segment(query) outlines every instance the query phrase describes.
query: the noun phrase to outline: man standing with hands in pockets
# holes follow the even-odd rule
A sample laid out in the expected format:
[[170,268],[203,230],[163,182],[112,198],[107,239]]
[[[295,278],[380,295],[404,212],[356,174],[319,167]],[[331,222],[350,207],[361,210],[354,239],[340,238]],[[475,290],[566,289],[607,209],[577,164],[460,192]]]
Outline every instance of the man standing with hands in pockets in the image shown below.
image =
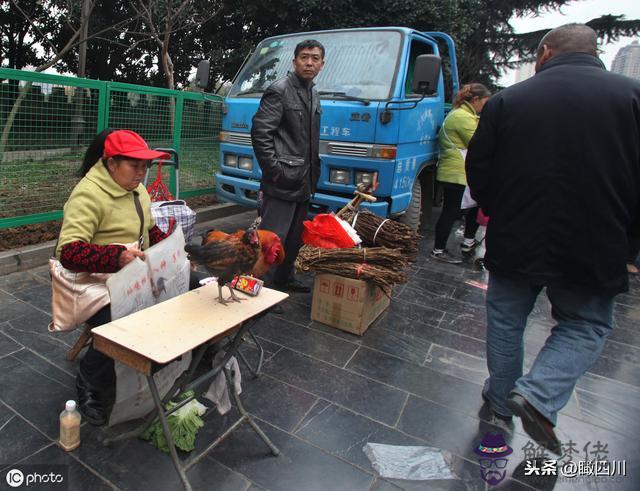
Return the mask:
[[253,148],[262,172],[259,202],[259,212],[262,219],[260,227],[274,232],[281,238],[285,251],[285,261],[266,277],[268,286],[285,291],[308,292],[309,288],[294,278],[294,263],[301,245],[303,222],[307,215],[311,196],[315,191],[320,172],[319,141],[321,107],[313,81],[324,65],[324,47],[317,40],[305,40],[297,45],[294,52],[293,71],[267,88],[261,100],[259,109],[253,118],[251,134]]

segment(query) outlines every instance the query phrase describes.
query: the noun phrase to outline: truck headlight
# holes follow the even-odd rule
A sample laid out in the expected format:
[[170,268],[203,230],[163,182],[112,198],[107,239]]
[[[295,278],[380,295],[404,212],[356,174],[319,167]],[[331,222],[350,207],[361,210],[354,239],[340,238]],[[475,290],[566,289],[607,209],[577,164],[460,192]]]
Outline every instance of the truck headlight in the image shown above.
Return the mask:
[[244,156],[240,156],[238,160],[238,165],[236,166],[240,169],[250,171],[253,169],[253,161],[251,157]]
[[348,184],[350,180],[350,174],[348,170],[344,169],[332,169],[330,173],[330,182],[336,184]]
[[366,185],[370,185],[374,180],[375,172],[364,172],[360,171],[355,173],[355,181],[356,185],[361,183]]
[[238,167],[238,156],[234,154],[225,154],[224,159],[224,165],[228,167]]

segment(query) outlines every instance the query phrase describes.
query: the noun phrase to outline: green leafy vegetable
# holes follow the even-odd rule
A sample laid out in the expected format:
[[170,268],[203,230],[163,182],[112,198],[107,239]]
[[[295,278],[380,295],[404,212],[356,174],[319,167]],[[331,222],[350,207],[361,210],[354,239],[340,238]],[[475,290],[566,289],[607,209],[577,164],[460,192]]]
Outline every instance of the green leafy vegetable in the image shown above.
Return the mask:
[[[199,428],[203,427],[204,423],[201,417],[206,412],[206,407],[194,399],[184,406],[168,416],[167,422],[176,447],[186,452],[192,451],[195,447],[195,439]],[[148,441],[153,445],[165,453],[169,453],[169,448],[159,420],[156,420],[141,436],[141,438]],[[180,401],[185,399],[194,395],[193,391],[188,391],[180,395],[177,402],[171,401],[164,406],[169,410],[177,405]]]

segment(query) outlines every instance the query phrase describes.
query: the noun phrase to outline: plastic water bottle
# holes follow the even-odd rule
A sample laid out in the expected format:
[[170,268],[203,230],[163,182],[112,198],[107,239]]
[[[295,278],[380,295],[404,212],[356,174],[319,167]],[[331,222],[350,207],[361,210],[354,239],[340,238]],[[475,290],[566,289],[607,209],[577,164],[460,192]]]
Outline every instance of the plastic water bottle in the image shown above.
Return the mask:
[[60,434],[59,443],[60,447],[66,451],[71,451],[77,448],[80,444],[80,435],[81,415],[76,408],[76,402],[73,400],[68,400],[65,405],[65,410],[60,413]]

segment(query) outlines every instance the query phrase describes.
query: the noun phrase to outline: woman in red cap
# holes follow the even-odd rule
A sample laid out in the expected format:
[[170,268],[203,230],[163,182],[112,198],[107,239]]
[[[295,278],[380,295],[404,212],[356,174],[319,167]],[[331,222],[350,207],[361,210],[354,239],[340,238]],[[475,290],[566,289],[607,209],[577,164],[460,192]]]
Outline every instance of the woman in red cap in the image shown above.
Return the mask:
[[[64,267],[74,272],[115,273],[137,257],[144,259],[143,250],[167,237],[155,224],[151,214],[149,196],[142,182],[152,159],[170,157],[165,153],[151,150],[143,138],[133,131],[107,129],[98,134],[87,150],[80,171],[82,178],[73,190],[64,207],[64,218],[56,250],[56,256]],[[113,360],[90,346],[80,363],[76,382],[80,411],[91,424],[101,425],[106,422],[115,398],[115,374]],[[96,327],[110,321],[110,306],[106,305],[87,321],[88,326]]]

